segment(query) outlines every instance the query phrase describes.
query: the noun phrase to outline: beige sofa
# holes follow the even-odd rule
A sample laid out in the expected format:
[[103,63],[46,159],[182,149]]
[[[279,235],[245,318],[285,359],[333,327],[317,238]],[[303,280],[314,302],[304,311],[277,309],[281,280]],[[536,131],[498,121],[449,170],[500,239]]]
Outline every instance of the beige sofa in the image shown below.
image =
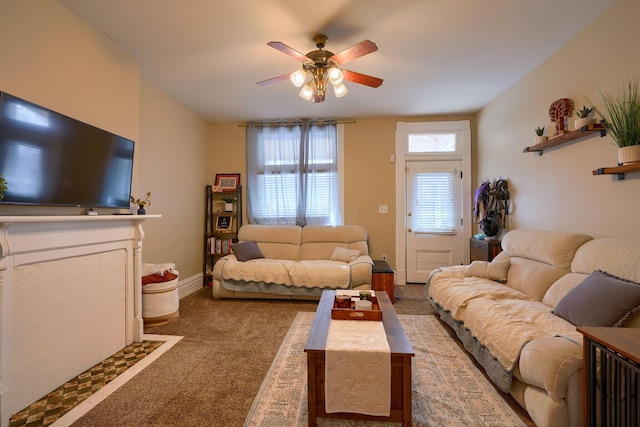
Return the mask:
[[506,234],[502,241],[503,251],[490,263],[475,262],[468,266],[444,267],[431,273],[424,292],[443,319],[453,328],[467,350],[473,354],[497,386],[514,397],[538,426],[582,426],[583,409],[583,364],[582,337],[574,325],[640,327],[640,318],[637,313],[640,302],[640,268],[640,240],[593,238],[584,234],[515,230]]
[[295,226],[243,225],[239,231],[238,238],[240,242],[256,243],[260,257],[241,262],[234,253],[220,259],[215,265],[213,271],[213,297],[218,298],[316,299],[321,295],[323,289],[371,289],[371,279],[373,262],[368,253],[368,236],[366,228],[354,225],[332,226]]

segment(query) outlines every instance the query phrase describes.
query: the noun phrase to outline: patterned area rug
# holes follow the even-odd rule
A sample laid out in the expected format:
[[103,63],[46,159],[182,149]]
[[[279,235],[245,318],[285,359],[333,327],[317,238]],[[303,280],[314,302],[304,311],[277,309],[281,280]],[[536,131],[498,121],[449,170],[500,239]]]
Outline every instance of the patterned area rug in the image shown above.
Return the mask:
[[[413,426],[521,426],[525,425],[446,332],[435,317],[430,315],[399,315],[400,320],[416,354],[412,362],[412,378],[413,396],[412,400]],[[307,384],[306,355],[303,350],[313,318],[315,313],[299,312],[286,336],[256,397],[244,426],[296,426],[307,425]],[[318,426],[396,426],[399,424],[328,419],[318,418]]]

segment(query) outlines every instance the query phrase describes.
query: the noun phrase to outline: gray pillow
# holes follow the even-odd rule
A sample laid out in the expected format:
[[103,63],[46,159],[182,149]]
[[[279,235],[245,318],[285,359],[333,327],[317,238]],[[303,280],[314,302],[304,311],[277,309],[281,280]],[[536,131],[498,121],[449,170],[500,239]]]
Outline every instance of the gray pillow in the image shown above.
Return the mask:
[[640,284],[616,277],[598,269],[586,278],[569,292],[565,295],[552,312],[577,326],[615,327],[619,326],[630,316],[640,309]]
[[243,262],[248,260],[255,259],[264,258],[264,256],[257,245],[255,241],[244,241],[246,242],[237,243],[232,245],[232,250],[238,260]]

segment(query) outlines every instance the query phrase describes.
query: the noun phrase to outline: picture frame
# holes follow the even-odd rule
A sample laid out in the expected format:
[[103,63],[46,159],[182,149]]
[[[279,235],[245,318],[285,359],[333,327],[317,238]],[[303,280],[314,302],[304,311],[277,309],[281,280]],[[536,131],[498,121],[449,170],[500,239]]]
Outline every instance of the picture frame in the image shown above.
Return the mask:
[[240,184],[240,176],[239,172],[234,174],[216,174],[215,181],[215,186],[224,192],[232,192],[237,191],[238,187]]
[[232,232],[233,219],[233,215],[218,215],[216,218],[215,229],[219,232]]

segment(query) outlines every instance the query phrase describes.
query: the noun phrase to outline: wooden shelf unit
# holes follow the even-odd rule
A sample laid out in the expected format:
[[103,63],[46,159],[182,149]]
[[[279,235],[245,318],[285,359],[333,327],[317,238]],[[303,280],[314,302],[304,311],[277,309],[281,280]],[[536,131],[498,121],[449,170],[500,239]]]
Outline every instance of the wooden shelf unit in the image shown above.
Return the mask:
[[596,123],[571,131],[565,133],[556,137],[548,139],[547,141],[531,146],[527,147],[522,151],[525,153],[532,152],[536,152],[541,156],[544,151],[567,143],[595,135],[598,132],[602,138],[606,135],[606,129],[602,123]]
[[613,167],[604,167],[593,171],[593,175],[613,174],[616,175],[618,180],[625,180],[625,173],[629,172],[638,171],[640,170],[640,163],[636,163],[634,164],[621,165]]
[[[212,273],[215,262],[220,258],[230,253],[232,244],[238,242],[237,237],[238,231],[242,224],[242,186],[239,184],[235,191],[213,192],[211,185],[206,185],[205,191],[204,245],[203,252],[203,286],[210,286],[212,281]],[[216,227],[219,217],[229,217],[230,225],[228,229],[221,230]],[[224,198],[233,198],[235,199],[233,212],[224,211]]]

